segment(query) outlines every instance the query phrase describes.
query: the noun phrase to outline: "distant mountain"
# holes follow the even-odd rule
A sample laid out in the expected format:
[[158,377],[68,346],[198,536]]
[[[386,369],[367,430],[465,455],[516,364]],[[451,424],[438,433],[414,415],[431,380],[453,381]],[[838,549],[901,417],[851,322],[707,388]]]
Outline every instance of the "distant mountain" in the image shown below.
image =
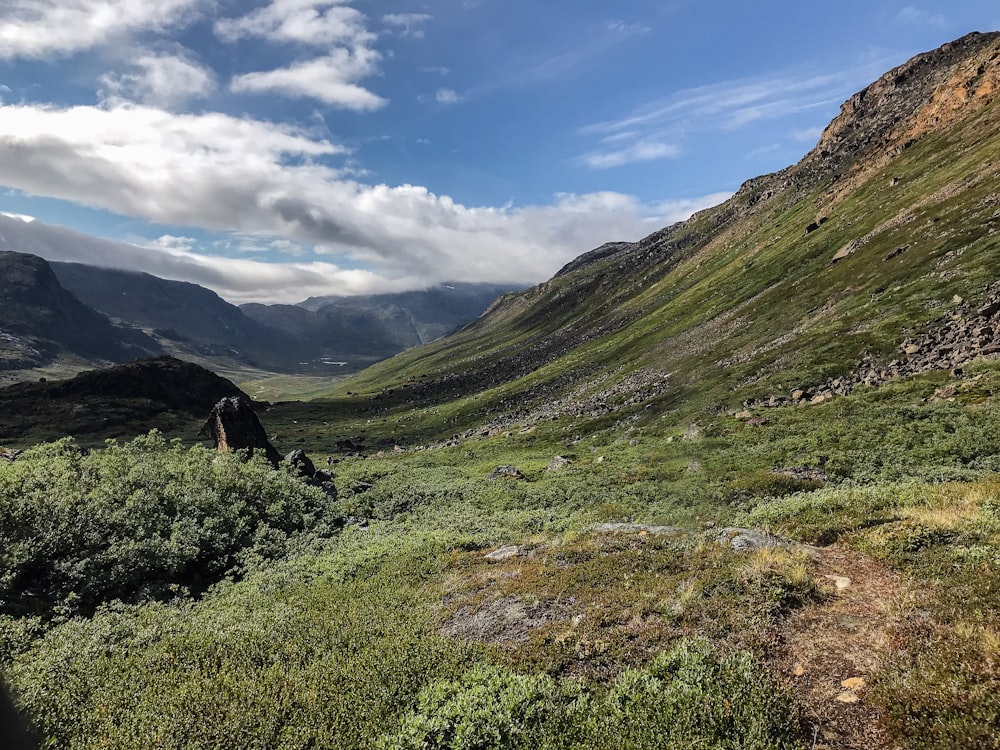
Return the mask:
[[82,302],[115,321],[147,330],[165,349],[180,356],[192,357],[208,365],[247,366],[278,372],[340,372],[340,362],[356,368],[446,335],[478,318],[498,296],[511,290],[510,286],[487,284],[449,284],[424,291],[356,297],[311,298],[300,305],[229,304],[215,293],[196,284],[167,280],[145,273],[98,267],[79,263],[52,262],[51,267],[62,286]]
[[426,290],[387,294],[346,297],[340,296],[311,297],[298,306],[317,311],[326,310],[328,315],[333,311],[373,311],[396,336],[397,340],[406,342],[407,347],[436,340],[477,319],[499,297],[512,292],[521,291],[524,287],[507,284],[467,283],[454,282],[439,285]]
[[116,320],[145,328],[176,350],[210,358],[226,358],[249,365],[281,369],[294,366],[305,353],[282,332],[264,326],[249,318],[237,307],[225,301],[214,292],[196,284],[163,279],[146,273],[103,268],[77,263],[53,262],[51,266],[61,284],[87,305]]
[[310,298],[298,305],[272,305],[244,304],[240,309],[253,320],[321,348],[329,356],[356,354],[385,357],[414,346],[436,340],[475,320],[500,296],[513,290],[510,285],[456,283],[443,285],[426,290],[389,294],[347,297],[334,296]]
[[48,364],[62,354],[70,354],[92,362],[124,362],[140,357],[160,354],[163,350],[155,340],[140,331],[115,325],[106,317],[87,306],[60,284],[49,263],[38,256],[0,250],[0,369],[22,369]]

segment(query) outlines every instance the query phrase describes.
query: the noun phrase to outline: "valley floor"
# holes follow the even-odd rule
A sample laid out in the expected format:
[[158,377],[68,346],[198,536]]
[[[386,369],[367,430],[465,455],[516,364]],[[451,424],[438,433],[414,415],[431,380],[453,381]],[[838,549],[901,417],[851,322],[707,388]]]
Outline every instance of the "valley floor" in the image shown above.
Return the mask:
[[[993,748],[1000,733],[1000,365],[981,361],[955,382],[940,372],[856,392],[818,405],[766,409],[752,415],[705,414],[673,424],[667,414],[631,428],[607,427],[580,439],[573,418],[447,447],[334,458],[338,499],[325,498],[290,475],[151,436],[86,454],[67,442],[31,449],[14,461],[0,461],[0,499],[3,504],[0,651],[4,676],[49,748]],[[296,425],[276,423],[280,410],[269,416],[271,431],[293,437]],[[332,430],[316,447],[328,451]]]

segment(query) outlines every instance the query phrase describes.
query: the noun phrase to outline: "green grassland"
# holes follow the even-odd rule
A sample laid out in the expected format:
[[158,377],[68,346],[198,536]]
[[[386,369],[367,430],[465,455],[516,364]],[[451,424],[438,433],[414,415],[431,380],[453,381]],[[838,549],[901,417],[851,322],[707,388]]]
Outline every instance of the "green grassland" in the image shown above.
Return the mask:
[[[1000,259],[1000,108],[988,97],[963,114],[910,140],[905,117],[848,154],[816,149],[794,167],[750,181],[729,202],[504,300],[473,326],[336,382],[259,380],[272,401],[261,420],[280,451],[302,448],[336,473],[336,500],[255,458],[214,455],[181,426],[103,447],[66,440],[34,447],[14,461],[0,460],[0,669],[47,748],[679,748],[998,748],[1000,709],[1000,362],[985,358],[853,390],[823,403],[761,407],[757,401],[853,374],[865,356],[885,366],[909,336],[935,330],[949,314],[976,309],[996,283]],[[775,536],[740,550],[741,528]],[[970,43],[985,60],[999,42],[992,37]],[[490,477],[497,466],[515,466],[521,475]],[[486,555],[515,544],[501,560]]]
[[[570,441],[558,422],[527,433],[468,440],[457,446],[344,459],[335,466],[340,497],[334,502],[257,459],[247,463],[151,435],[84,454],[70,441],[39,447],[0,469],[4,525],[3,672],[50,747],[471,748],[508,747],[742,747],[852,746],[866,736],[899,747],[991,747],[1000,723],[1000,513],[999,365],[983,362],[952,383],[953,400],[934,398],[945,376],[932,375],[869,389],[818,406],[769,409],[760,425],[713,412],[699,415],[697,431],[684,424],[610,427]],[[853,559],[867,575],[893,576],[893,591],[877,587],[885,618],[864,624],[879,631],[877,662],[850,655],[870,648],[871,633],[843,642],[843,654],[812,653],[801,679],[791,671],[800,624],[844,602],[825,574],[829,554]],[[797,548],[739,552],[717,544],[718,528],[732,525],[765,529],[823,549],[818,558]],[[594,523],[632,521],[677,527],[674,534],[596,533]],[[820,690],[857,676],[866,680],[856,704],[842,704]],[[523,555],[493,564],[483,554],[508,543],[520,545]],[[788,467],[824,468],[826,483],[773,472]],[[515,464],[525,480],[488,479],[499,463]],[[571,462],[557,471],[547,468],[557,453]]]

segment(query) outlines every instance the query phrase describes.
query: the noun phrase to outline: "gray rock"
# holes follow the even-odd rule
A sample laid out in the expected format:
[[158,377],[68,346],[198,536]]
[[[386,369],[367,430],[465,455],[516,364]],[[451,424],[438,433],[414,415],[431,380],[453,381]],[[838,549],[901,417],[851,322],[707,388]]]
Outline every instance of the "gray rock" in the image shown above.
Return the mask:
[[492,479],[502,479],[525,480],[526,478],[521,471],[514,466],[510,465],[499,465],[492,471],[490,473],[487,478]]
[[778,548],[793,551],[802,551],[814,554],[818,552],[817,548],[780,537],[759,530],[734,527],[726,527],[714,533],[718,543],[723,546],[728,546],[737,551],[746,552]]
[[571,464],[570,460],[562,456],[557,455],[551,461],[547,468],[548,471],[553,472],[560,471]]
[[681,534],[681,530],[675,527],[669,526],[648,525],[633,523],[600,523],[593,526],[592,531],[598,533],[645,533],[653,536],[670,535]]
[[283,460],[295,468],[298,476],[304,478],[312,478],[316,473],[315,465],[302,449],[295,449],[287,454]]
[[485,555],[484,556],[485,559],[491,562],[501,562],[521,555],[521,548],[516,545],[507,545]]

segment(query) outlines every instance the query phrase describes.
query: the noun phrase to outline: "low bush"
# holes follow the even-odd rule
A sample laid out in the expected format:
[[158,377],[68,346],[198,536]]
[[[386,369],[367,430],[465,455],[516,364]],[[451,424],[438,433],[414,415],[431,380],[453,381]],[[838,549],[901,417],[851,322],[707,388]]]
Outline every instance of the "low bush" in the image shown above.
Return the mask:
[[154,431],[124,444],[110,440],[105,448],[86,453],[70,438],[32,448],[14,462],[0,464],[0,612],[18,615],[74,614],[91,612],[99,604],[113,600],[136,601],[197,592],[231,572],[238,572],[252,558],[276,558],[284,553],[290,536],[305,530],[328,531],[334,519],[333,505],[324,493],[285,473],[276,471],[261,457],[217,453],[199,445],[188,449]]

